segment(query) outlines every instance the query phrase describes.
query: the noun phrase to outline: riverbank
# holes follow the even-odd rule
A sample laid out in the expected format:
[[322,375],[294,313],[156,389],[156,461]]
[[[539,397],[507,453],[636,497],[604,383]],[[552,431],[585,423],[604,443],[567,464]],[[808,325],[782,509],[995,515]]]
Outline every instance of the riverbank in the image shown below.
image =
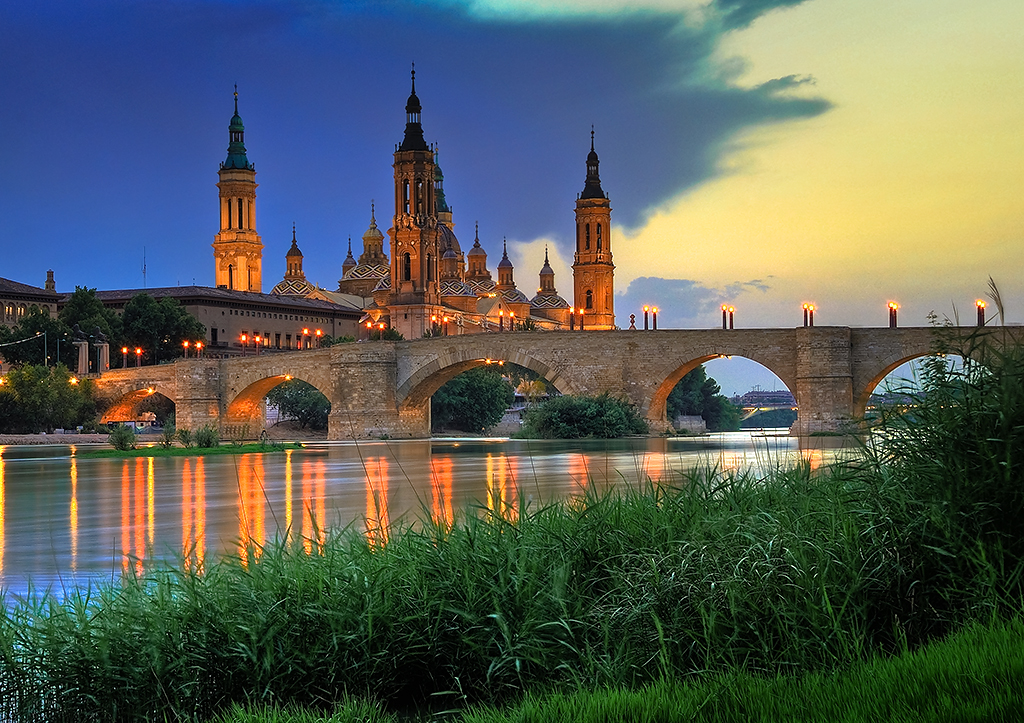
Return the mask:
[[166,448],[158,445],[142,447],[127,450],[107,449],[90,450],[79,452],[76,456],[80,458],[126,458],[149,457],[193,457],[197,456],[257,454],[281,452],[288,450],[303,449],[303,444],[294,442],[279,442],[261,443],[257,442],[244,444],[222,443],[215,447],[187,447],[174,446]]
[[43,434],[8,434],[0,435],[0,446],[15,445],[68,445],[91,444],[107,444],[108,434]]

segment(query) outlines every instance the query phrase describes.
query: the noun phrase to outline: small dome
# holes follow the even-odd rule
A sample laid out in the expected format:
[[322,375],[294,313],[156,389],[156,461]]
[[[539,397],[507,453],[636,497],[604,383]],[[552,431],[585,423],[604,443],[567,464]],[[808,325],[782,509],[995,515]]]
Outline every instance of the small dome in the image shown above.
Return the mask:
[[457,260],[457,255],[451,247],[449,246],[446,250],[442,256],[442,259],[447,260]]
[[303,255],[301,251],[297,246],[295,225],[293,223],[293,236],[290,249],[286,253],[286,257],[302,257]]
[[507,255],[507,241],[503,241],[503,256],[501,260],[496,267],[499,269],[509,269],[514,268],[512,263],[509,259]]
[[550,267],[548,257],[548,252],[546,247],[545,252],[545,259],[544,264],[540,272],[540,276],[554,276],[554,270]]

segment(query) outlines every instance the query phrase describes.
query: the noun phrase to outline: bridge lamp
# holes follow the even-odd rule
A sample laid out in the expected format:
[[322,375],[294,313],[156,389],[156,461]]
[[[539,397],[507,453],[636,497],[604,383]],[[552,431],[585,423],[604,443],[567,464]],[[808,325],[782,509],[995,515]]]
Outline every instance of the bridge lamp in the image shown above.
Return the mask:
[[652,307],[653,319],[653,330],[657,330],[657,316],[659,311],[658,307]]
[[197,341],[195,345],[196,347],[196,359],[201,358],[201,351],[203,347],[204,346],[202,341]]
[[816,307],[812,304],[808,304],[807,309],[809,317],[809,326],[812,327],[814,326],[814,313]]
[[141,361],[142,349],[137,346],[135,350],[136,360],[136,366],[137,368],[141,366]]
[[569,308],[570,320],[570,331],[573,331],[575,328],[575,310],[574,306]]
[[803,307],[803,327],[809,327],[809,309],[810,305],[808,303],[804,303],[802,309]]
[[499,331],[504,331],[504,310],[499,309]]
[[730,330],[734,329],[734,321],[735,307],[730,305],[728,308],[728,325]]
[[122,351],[123,359],[122,368],[127,368],[127,360],[128,348],[125,346],[126,347],[122,347]]
[[146,393],[147,391],[147,395],[151,395],[155,393],[155,389],[151,387],[149,388],[147,388]]
[[729,308],[727,304],[721,304],[722,318],[722,329],[725,330],[727,329],[727,320],[728,308]]
[[[73,385],[78,385],[79,381],[77,377],[70,377],[69,379],[69,383]],[[2,380],[0,380],[0,383],[2,383]]]
[[260,354],[260,349],[261,345],[262,337],[255,334],[253,338],[256,350],[256,355],[259,356]]
[[443,320],[443,327],[442,332],[444,336],[448,336],[448,327],[449,317],[444,315]]
[[321,348],[321,341],[323,333],[321,329],[317,329],[316,332],[317,344],[317,348]]
[[240,335],[240,343],[242,350],[242,356],[245,356],[248,340],[248,336],[244,333]]
[[980,299],[976,300],[977,314],[977,326],[981,327],[985,325],[985,314],[986,302],[983,300]]
[[293,378],[291,377],[293,376],[285,374],[285,380],[288,381],[289,381]]
[[582,332],[584,329],[584,317],[585,311],[582,307],[579,310],[579,327]]
[[514,325],[515,321],[515,316],[514,312],[510,311],[509,328],[510,331],[514,331],[515,329]]
[[899,308],[899,304],[893,301],[888,302],[889,314],[889,328],[896,328],[898,324],[897,323],[897,312]]
[[644,319],[644,331],[649,330],[648,315],[650,307],[647,305],[643,305]]
[[184,351],[184,356],[187,360],[188,356],[189,341],[186,340],[182,342],[182,343]]

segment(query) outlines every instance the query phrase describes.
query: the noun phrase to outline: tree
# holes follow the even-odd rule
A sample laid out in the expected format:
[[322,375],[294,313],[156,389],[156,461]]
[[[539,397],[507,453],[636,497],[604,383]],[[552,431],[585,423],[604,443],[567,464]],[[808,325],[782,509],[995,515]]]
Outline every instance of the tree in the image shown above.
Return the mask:
[[605,394],[596,397],[567,395],[549,399],[527,412],[520,436],[527,438],[562,439],[593,438],[614,438],[628,435],[647,434],[649,430],[647,423],[641,418],[635,406]]
[[70,428],[86,422],[95,415],[95,405],[92,399],[92,386],[88,380],[82,381],[73,376],[63,364],[53,367],[25,364],[10,371],[3,379],[3,383],[0,387],[0,432],[29,433],[52,430],[56,428]]
[[[8,364],[15,365],[31,364],[54,365],[61,362],[72,369],[76,362],[76,353],[71,340],[70,329],[58,318],[51,317],[48,308],[41,309],[33,306],[32,310],[11,329],[0,327],[0,343],[9,345],[0,348],[0,353]],[[44,350],[44,341],[46,346],[46,364],[43,358]],[[59,340],[60,359],[57,358]]]
[[165,297],[157,301],[145,293],[139,293],[125,305],[122,318],[124,341],[128,346],[142,348],[145,354],[155,363],[176,358],[184,353],[183,342],[205,338],[206,328],[182,307],[178,301],[171,297]]
[[122,327],[120,318],[113,310],[108,308],[97,298],[95,289],[76,286],[75,292],[70,296],[61,310],[59,316],[60,320],[65,324],[69,331],[77,324],[82,332],[87,335],[93,335],[97,327],[107,338],[112,349],[120,346],[122,342]]
[[294,379],[284,382],[272,389],[266,396],[267,401],[277,406],[283,416],[293,419],[299,422],[301,428],[309,427],[315,430],[323,430],[327,428],[329,414],[331,407],[330,401],[314,386],[301,380]]
[[446,383],[431,397],[431,420],[433,430],[454,429],[469,432],[479,432],[497,424],[514,399],[513,387],[501,374],[496,366],[481,366],[469,370]]
[[680,380],[670,393],[667,402],[667,416],[670,421],[681,415],[700,416],[704,419],[710,431],[738,431],[741,413],[725,396],[720,394],[720,387],[714,379],[707,377],[703,364],[694,369]]

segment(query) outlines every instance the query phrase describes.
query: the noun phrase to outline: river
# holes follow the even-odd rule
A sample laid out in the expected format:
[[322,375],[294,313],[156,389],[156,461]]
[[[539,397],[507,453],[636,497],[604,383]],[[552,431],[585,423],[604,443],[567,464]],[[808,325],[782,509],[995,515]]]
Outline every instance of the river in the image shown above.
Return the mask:
[[177,558],[187,550],[200,562],[217,555],[240,553],[240,540],[250,538],[259,543],[287,534],[300,535],[308,546],[326,526],[351,525],[369,536],[386,537],[389,524],[425,516],[447,522],[461,509],[474,505],[518,514],[521,503],[538,504],[579,494],[585,487],[671,481],[681,470],[708,464],[724,469],[752,468],[759,472],[806,457],[814,467],[832,456],[828,439],[799,440],[769,431],[716,434],[700,437],[567,441],[531,441],[500,439],[444,439],[347,443],[310,443],[303,449],[263,454],[117,459],[81,458],[75,446],[0,446],[0,587],[18,597],[31,588],[56,592],[118,577],[124,571],[141,571],[153,560]]

